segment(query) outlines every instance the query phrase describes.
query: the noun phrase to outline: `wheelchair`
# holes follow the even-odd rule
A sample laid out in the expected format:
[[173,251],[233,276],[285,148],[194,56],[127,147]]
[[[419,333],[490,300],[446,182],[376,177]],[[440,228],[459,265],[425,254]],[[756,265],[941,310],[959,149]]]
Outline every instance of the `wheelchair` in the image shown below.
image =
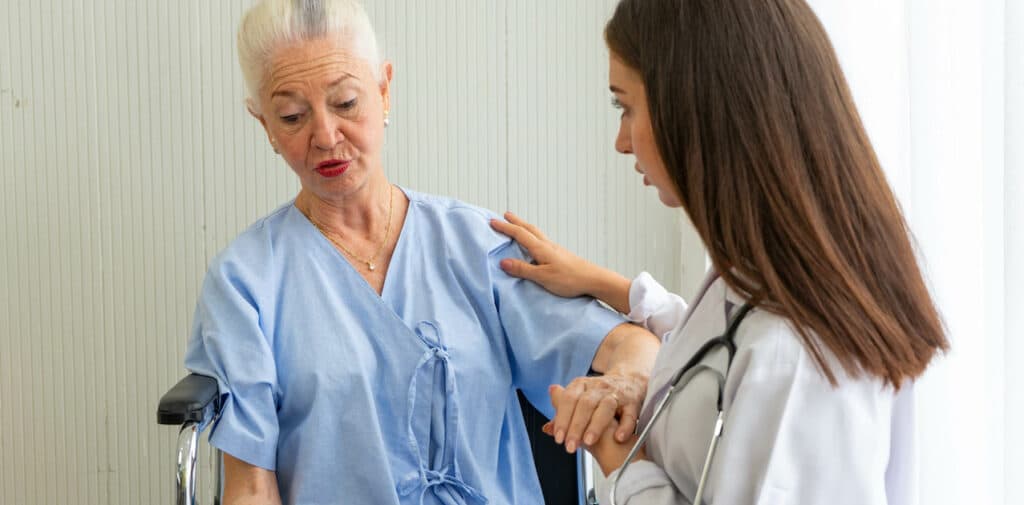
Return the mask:
[[[196,485],[199,478],[197,471],[199,438],[201,430],[219,414],[220,397],[215,379],[197,374],[190,374],[165,393],[159,403],[157,414],[158,424],[179,426],[176,462],[175,495],[177,505],[196,505]],[[549,504],[567,504],[596,505],[593,475],[593,461],[585,451],[578,451],[577,455],[568,454],[540,429],[548,420],[520,393],[519,398],[528,432],[535,465],[545,502]],[[213,504],[220,505],[222,462],[220,451],[214,451],[215,480]]]

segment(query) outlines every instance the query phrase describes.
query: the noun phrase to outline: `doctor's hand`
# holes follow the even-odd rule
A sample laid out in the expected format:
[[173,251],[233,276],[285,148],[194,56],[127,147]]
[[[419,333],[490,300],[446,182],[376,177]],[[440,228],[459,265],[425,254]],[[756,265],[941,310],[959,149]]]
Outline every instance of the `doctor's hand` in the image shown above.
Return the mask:
[[561,247],[549,239],[535,226],[523,220],[511,212],[503,214],[507,222],[496,219],[491,220],[491,225],[495,230],[512,238],[534,258],[536,265],[514,259],[505,259],[500,264],[501,268],[510,275],[535,282],[554,294],[564,297],[574,297],[588,294],[588,284],[593,276],[596,266]]
[[[632,448],[638,439],[636,435],[630,435],[626,440],[621,442],[615,438],[615,434],[619,427],[619,423],[613,420],[603,434],[595,443],[583,446],[586,450],[592,454],[606,477],[613,471],[622,466]],[[634,457],[634,461],[647,459],[645,448],[641,447]],[[546,434],[553,436],[552,423],[546,423],[542,429]]]
[[[614,432],[617,428],[617,423],[613,423],[596,443],[585,447],[594,457],[606,477],[624,464],[629,453],[638,439],[636,435],[631,435],[626,441],[621,442],[614,437]],[[646,454],[645,447],[641,447],[634,457],[634,461],[649,459]]]
[[506,259],[501,261],[500,267],[509,275],[535,282],[554,294],[564,297],[573,297],[587,295],[600,299],[620,312],[629,313],[628,296],[630,281],[617,273],[594,264],[568,251],[549,239],[535,226],[523,220],[511,212],[507,212],[503,215],[508,222],[496,219],[491,220],[492,227],[497,231],[510,237],[523,247],[534,260],[536,264],[531,264],[520,260]]
[[554,437],[556,443],[564,445],[567,452],[574,453],[579,446],[596,444],[611,426],[614,430],[612,436],[620,442],[628,441],[632,437],[646,391],[647,377],[640,375],[624,375],[611,373],[597,377],[581,377],[574,380],[565,388],[555,384],[548,388],[552,403],[556,411],[554,419],[545,425],[544,431]]

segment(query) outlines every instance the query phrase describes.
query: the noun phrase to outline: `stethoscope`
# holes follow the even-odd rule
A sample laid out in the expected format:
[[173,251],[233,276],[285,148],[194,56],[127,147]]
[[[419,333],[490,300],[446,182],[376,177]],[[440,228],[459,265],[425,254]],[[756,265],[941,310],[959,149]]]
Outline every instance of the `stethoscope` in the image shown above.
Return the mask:
[[[638,451],[645,443],[653,426],[674,394],[684,389],[697,374],[705,370],[713,372],[718,380],[717,416],[709,446],[701,472],[696,493],[693,501],[694,505],[703,505],[702,500],[710,469],[724,426],[726,412],[723,407],[724,386],[736,351],[734,337],[739,325],[753,306],[746,302],[733,316],[727,327],[725,333],[706,342],[672,378],[669,382],[670,386],[656,407],[650,419],[646,424],[611,484],[610,493],[611,505],[616,505],[616,492],[619,481]],[[716,349],[724,347],[728,353],[726,368],[724,374],[713,367],[702,363],[707,354]]]

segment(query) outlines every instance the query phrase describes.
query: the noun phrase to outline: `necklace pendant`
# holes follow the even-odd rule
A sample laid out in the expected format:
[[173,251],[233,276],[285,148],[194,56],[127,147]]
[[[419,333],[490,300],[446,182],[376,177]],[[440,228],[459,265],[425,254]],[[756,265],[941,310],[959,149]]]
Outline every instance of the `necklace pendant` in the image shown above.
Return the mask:
[[374,271],[375,270],[375,266],[374,263],[370,262],[367,262],[367,266],[370,271]]

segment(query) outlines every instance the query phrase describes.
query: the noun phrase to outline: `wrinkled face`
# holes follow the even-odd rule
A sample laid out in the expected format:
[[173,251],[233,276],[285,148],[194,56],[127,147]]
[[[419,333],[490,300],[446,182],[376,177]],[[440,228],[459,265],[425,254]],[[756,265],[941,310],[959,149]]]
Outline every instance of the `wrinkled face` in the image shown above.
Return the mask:
[[381,151],[383,145],[384,123],[389,103],[390,64],[384,63],[382,83],[376,80],[368,63],[335,40],[327,38],[300,42],[278,49],[270,59],[266,76],[258,97],[259,111],[254,114],[263,125],[274,147],[298,176],[304,189],[326,199],[341,197],[363,187],[371,177],[382,176]]
[[644,176],[643,181],[645,185],[652,185],[658,190],[659,199],[668,207],[680,207],[681,203],[658,149],[652,128],[648,107],[645,87],[638,72],[628,66],[610,52],[609,81],[615,104],[621,111],[619,130],[615,142],[615,149],[624,154],[633,154],[636,160],[635,169]]

